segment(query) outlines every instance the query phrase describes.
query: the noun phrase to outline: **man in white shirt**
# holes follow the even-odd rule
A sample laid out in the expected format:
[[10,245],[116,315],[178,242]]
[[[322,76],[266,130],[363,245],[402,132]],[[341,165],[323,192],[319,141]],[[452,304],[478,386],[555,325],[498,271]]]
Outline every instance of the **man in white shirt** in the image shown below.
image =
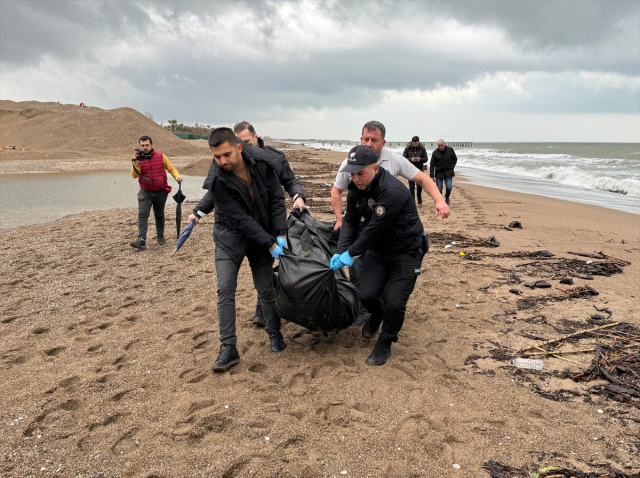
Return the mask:
[[[443,198],[434,181],[427,175],[414,166],[401,155],[384,148],[386,129],[383,124],[377,121],[370,121],[363,126],[361,140],[361,144],[368,146],[375,151],[379,159],[378,164],[394,176],[399,176],[419,184],[435,202],[435,216],[441,215],[443,219],[450,215],[450,209]],[[342,194],[347,189],[350,179],[349,173],[338,172],[331,190],[331,205],[336,217],[335,230],[342,225]],[[341,164],[340,171],[346,166],[347,159]]]

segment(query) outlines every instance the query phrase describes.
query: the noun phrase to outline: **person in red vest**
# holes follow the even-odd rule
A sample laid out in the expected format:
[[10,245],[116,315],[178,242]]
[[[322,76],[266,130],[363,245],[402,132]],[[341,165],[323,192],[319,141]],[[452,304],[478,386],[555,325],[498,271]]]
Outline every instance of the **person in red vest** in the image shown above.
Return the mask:
[[131,246],[142,250],[146,249],[146,240],[150,211],[153,206],[156,225],[158,244],[162,246],[166,244],[164,237],[164,227],[165,223],[164,212],[165,205],[170,189],[168,183],[166,171],[170,173],[180,184],[183,180],[176,168],[172,165],[167,157],[159,151],[153,150],[152,139],[148,136],[142,136],[139,140],[139,148],[135,148],[135,153],[132,159],[131,177],[138,179],[140,187],[138,194],[139,213],[138,218],[138,238],[130,243]]

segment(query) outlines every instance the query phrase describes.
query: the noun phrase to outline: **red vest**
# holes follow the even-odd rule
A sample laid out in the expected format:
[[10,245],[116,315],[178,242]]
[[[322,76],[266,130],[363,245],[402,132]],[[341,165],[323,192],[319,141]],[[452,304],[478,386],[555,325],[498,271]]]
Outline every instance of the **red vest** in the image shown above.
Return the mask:
[[168,183],[163,161],[163,155],[161,152],[154,150],[151,159],[142,161],[139,161],[139,164],[141,175],[151,180],[151,183],[141,177],[138,178],[140,187],[145,190],[152,191],[160,191],[165,189]]

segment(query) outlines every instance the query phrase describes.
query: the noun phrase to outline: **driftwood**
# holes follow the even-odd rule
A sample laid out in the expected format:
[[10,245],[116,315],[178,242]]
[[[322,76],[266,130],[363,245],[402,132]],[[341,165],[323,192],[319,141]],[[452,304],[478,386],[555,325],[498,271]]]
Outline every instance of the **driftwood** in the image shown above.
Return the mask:
[[579,331],[559,337],[555,339],[548,340],[526,348],[521,351],[529,350],[533,348],[541,347],[571,338],[587,333],[594,331],[616,326],[620,324],[620,322],[615,322],[600,326],[585,330]]

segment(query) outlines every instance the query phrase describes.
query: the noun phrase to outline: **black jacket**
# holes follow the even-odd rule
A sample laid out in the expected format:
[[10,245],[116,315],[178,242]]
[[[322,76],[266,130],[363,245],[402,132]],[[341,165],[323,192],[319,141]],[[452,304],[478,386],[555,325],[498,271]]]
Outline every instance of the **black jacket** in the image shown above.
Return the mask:
[[290,166],[284,153],[280,150],[272,146],[266,145],[262,139],[258,137],[258,146],[276,160],[276,162],[271,162],[270,164],[277,174],[281,184],[292,198],[299,196],[302,196],[306,200],[303,188],[297,179]]
[[[285,188],[292,198],[297,196],[302,196],[306,203],[306,197],[303,189],[294,174],[284,155],[281,151],[281,158],[276,157],[277,149],[266,145],[264,149],[244,142],[239,138],[237,138],[238,142],[242,142],[243,148],[243,152],[255,158],[266,162],[276,172],[280,184]],[[207,193],[199,202],[197,206],[193,209],[193,213],[201,217],[203,217],[213,211],[215,207],[212,196]],[[212,176],[212,172],[216,163],[212,160],[207,178],[203,185],[203,189],[210,189],[210,179]],[[264,145],[261,139],[259,140]]]
[[204,186],[208,191],[195,208],[194,212],[200,211],[207,215],[215,207],[215,221],[213,235],[216,246],[224,249],[234,261],[241,262],[249,247],[256,245],[269,248],[276,242],[275,236],[286,234],[287,226],[283,192],[275,172],[268,162],[262,157],[265,153],[256,154],[259,148],[248,149],[243,146],[242,158],[250,169],[252,190],[260,215],[261,224],[253,218],[253,204],[249,192],[240,179],[232,173],[218,167],[217,163],[213,160]]
[[454,169],[457,162],[457,157],[453,148],[445,145],[444,151],[440,151],[439,149],[434,150],[432,154],[430,169],[430,177],[434,178],[442,179],[455,176]]
[[[420,170],[424,170],[424,166],[428,160],[428,156],[425,148],[422,143],[415,147],[410,143],[409,143],[404,150],[403,155],[406,158],[415,166]],[[410,160],[414,157],[420,158],[420,162],[414,162]]]
[[[407,187],[382,167],[366,191],[360,191],[352,181],[348,186],[347,205],[336,253],[341,253],[348,250],[351,257],[360,256],[369,249],[374,249],[383,255],[393,255],[412,251],[422,245],[424,229],[417,212],[415,203]],[[361,218],[364,218],[363,229],[359,234]]]

